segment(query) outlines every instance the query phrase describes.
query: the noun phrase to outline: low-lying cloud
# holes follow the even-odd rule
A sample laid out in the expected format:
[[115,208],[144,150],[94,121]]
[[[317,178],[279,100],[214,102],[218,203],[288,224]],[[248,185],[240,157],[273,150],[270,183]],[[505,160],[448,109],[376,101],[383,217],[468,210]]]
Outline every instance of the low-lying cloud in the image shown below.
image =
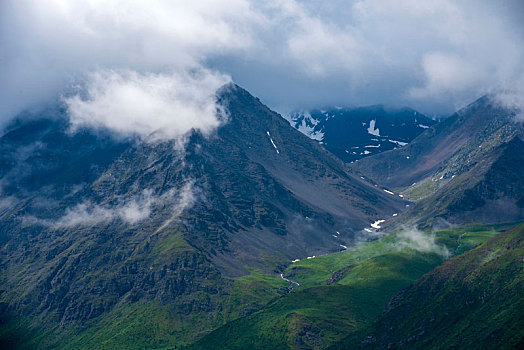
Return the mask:
[[420,252],[429,253],[435,253],[442,256],[446,258],[450,256],[450,252],[444,245],[440,245],[436,243],[435,236],[434,234],[426,234],[416,229],[412,228],[413,229],[405,229],[400,232],[395,236],[397,240],[392,244],[395,248],[400,249],[412,249]]
[[98,205],[88,201],[79,204],[72,208],[66,210],[65,214],[52,225],[57,228],[71,227],[81,225],[95,225],[102,222],[107,222],[119,219],[130,224],[134,224],[149,217],[151,212],[151,205],[160,199],[152,197],[151,192],[146,190],[141,195],[136,197],[117,206],[103,205]]
[[217,103],[216,90],[231,80],[225,75],[205,69],[190,72],[172,72],[168,74],[143,74],[133,71],[102,70],[90,74],[84,91],[64,99],[67,106],[73,128],[84,126],[109,129],[124,135],[134,134],[152,139],[179,139],[193,129],[197,130],[204,134],[208,134],[220,125],[226,118],[226,112]]
[[127,199],[120,199],[117,204],[97,204],[88,200],[66,209],[65,213],[58,219],[44,219],[33,216],[26,216],[22,220],[25,225],[42,225],[56,229],[67,228],[78,226],[91,226],[103,223],[107,223],[118,220],[131,225],[137,224],[151,217],[155,206],[168,206],[172,214],[167,223],[170,223],[187,209],[192,206],[195,200],[195,192],[194,181],[191,180],[179,189],[172,189],[159,196],[154,196],[151,190],[144,190],[140,194]]

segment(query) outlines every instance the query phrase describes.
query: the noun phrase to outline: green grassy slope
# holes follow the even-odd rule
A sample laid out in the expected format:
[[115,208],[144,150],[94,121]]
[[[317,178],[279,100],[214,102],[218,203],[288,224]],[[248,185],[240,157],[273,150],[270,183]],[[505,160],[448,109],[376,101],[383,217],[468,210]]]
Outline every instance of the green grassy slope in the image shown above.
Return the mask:
[[[161,295],[150,294],[146,300],[138,298],[131,293],[109,312],[103,313],[82,324],[78,324],[73,327],[57,326],[57,322],[52,319],[48,322],[32,317],[20,317],[10,311],[7,303],[0,298],[0,348],[59,349],[155,349],[173,348],[189,343],[230,321],[260,309],[274,298],[286,293],[288,284],[277,275],[264,273],[252,268],[250,275],[234,278],[221,275],[212,268],[211,264],[191,247],[179,232],[172,232],[165,235],[152,243],[141,242],[130,256],[136,265],[147,265],[151,275],[144,284],[153,282],[165,284]],[[87,272],[80,278],[87,279],[102,275],[111,282],[115,273],[123,269],[122,264],[114,262],[108,270],[100,269]],[[104,305],[109,302],[103,293],[91,295],[92,300],[99,305]],[[176,286],[178,290],[191,290],[197,286],[201,291],[177,294],[172,298],[171,286]],[[117,249],[112,254],[108,254],[108,260],[121,252]],[[67,260],[58,255],[57,259]]]
[[497,236],[479,247],[464,254],[451,259],[393,298],[384,314],[369,328],[351,336],[335,348],[352,349],[358,347],[373,349],[392,348],[415,349],[468,349],[480,347],[484,349],[515,349],[524,347],[524,224]]
[[487,226],[474,225],[462,228],[438,231],[434,234],[422,233],[409,236],[404,233],[393,234],[376,241],[364,243],[355,248],[343,252],[300,261],[292,264],[284,273],[285,277],[300,283],[292,292],[276,300],[260,311],[229,323],[206,336],[196,343],[192,348],[197,349],[221,348],[226,349],[244,349],[248,345],[254,349],[296,349],[325,348],[339,340],[349,333],[357,331],[370,324],[381,312],[390,299],[401,289],[408,286],[439,264],[449,255],[459,254],[485,241],[508,227],[507,225]]

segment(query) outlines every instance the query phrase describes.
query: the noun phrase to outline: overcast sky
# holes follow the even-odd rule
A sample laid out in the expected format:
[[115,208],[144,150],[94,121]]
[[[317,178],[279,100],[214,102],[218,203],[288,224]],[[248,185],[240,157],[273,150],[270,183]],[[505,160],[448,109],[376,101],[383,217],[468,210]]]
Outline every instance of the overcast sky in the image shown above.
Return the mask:
[[[63,1],[55,0],[0,0],[0,122],[4,122],[23,110],[60,98],[68,104],[72,116],[80,123],[108,124],[108,112],[115,114],[135,113],[136,105],[124,107],[109,104],[124,104],[131,99],[139,101],[140,111],[128,118],[139,127],[144,116],[163,110],[182,110],[188,121],[198,114],[213,113],[215,107],[209,99],[219,85],[232,80],[248,90],[277,111],[328,106],[383,104],[394,106],[410,106],[429,115],[444,115],[488,92],[499,93],[509,103],[524,105],[524,2],[519,0],[484,1],[480,0],[363,0],[359,1],[237,0],[152,0],[148,1],[118,0]],[[163,115],[153,121],[162,126],[168,116]],[[116,128],[126,128],[122,121],[112,121]],[[194,125],[182,122],[182,131]]]

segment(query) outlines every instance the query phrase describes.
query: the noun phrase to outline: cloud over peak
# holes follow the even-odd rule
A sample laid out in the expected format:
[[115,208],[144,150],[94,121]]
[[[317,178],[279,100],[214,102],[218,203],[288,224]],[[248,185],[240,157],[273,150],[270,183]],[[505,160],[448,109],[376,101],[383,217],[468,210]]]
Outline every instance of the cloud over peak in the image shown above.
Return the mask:
[[162,0],[141,1],[95,0],[62,1],[58,0],[0,1],[0,122],[30,106],[50,100],[90,72],[105,71],[135,71],[145,83],[155,74],[183,76],[193,71],[223,72],[274,108],[283,109],[317,107],[323,105],[360,105],[381,103],[399,106],[409,105],[429,114],[451,112],[457,107],[482,95],[500,89],[523,93],[524,59],[524,6],[520,0],[506,0],[496,3],[485,0],[404,0],[392,2],[376,0],[335,0],[328,2],[316,0],[227,0],[221,1],[205,0],[193,2]]
[[216,91],[231,80],[228,76],[208,70],[201,69],[197,71],[172,72],[165,74],[146,73],[142,74],[135,71],[100,70],[90,74],[83,92],[63,99],[67,106],[73,128],[80,126],[103,127],[124,135],[134,134],[151,139],[179,139],[194,129],[208,135],[225,120],[226,115],[221,106],[217,104]]

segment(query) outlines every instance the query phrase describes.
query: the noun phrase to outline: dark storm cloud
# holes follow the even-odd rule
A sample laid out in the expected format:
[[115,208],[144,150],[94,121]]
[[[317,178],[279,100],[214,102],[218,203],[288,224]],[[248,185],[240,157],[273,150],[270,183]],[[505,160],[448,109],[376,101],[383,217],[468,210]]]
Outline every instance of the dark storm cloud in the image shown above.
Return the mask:
[[[0,3],[0,120],[5,121],[23,109],[52,100],[79,82],[95,94],[66,100],[72,102],[72,114],[85,124],[120,126],[127,121],[118,119],[125,111],[133,111],[131,118],[134,125],[141,125],[145,116],[163,106],[185,110],[186,121],[215,109],[209,98],[220,83],[228,81],[228,76],[280,111],[326,105],[358,105],[378,103],[412,106],[430,115],[447,113],[485,93],[497,93],[503,103],[524,106],[524,33],[521,19],[524,15],[522,1],[414,0],[387,1],[371,0],[349,1],[289,0],[267,1],[232,0],[226,1],[112,1],[6,0]],[[150,106],[135,113],[136,108],[119,108],[130,90],[139,105]],[[196,126],[206,130],[217,122],[208,116]],[[165,118],[159,121],[147,119],[149,132],[158,123],[165,128]],[[104,89],[104,76],[117,88],[111,91]],[[192,127],[191,123],[182,122],[181,132]],[[112,92],[117,94],[112,105]]]

